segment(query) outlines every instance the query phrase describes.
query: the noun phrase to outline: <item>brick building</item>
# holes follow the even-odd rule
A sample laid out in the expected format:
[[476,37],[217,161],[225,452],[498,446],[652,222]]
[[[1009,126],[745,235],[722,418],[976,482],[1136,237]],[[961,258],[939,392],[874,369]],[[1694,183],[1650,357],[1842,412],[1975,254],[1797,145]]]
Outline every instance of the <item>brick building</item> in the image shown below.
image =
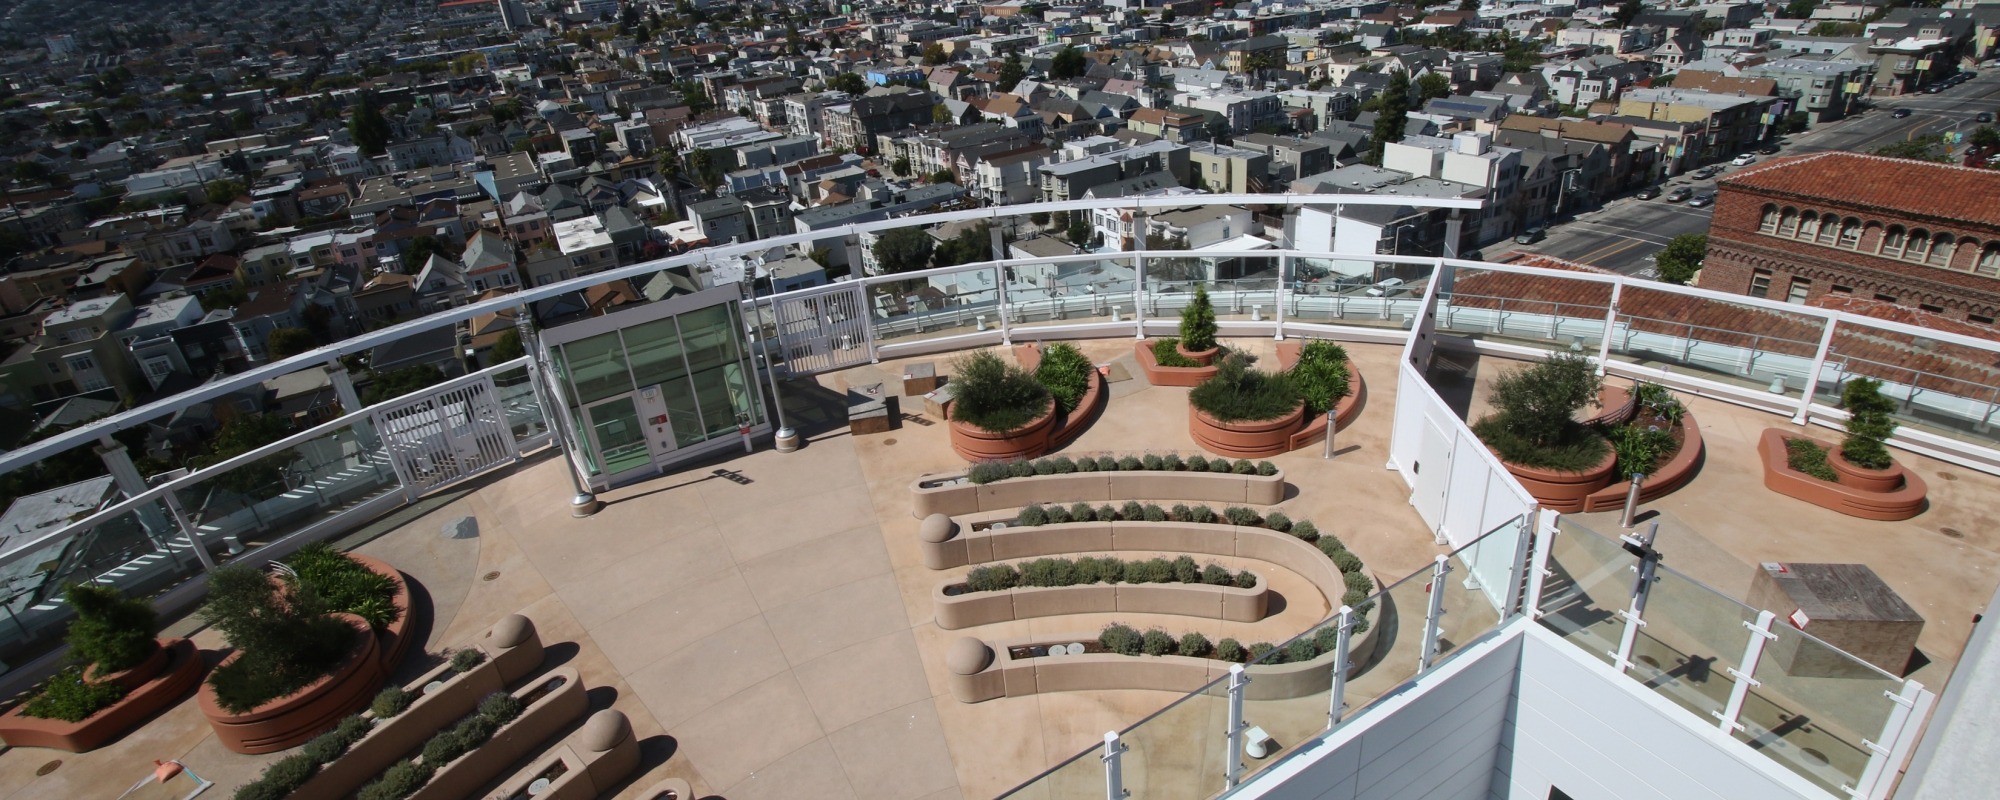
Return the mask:
[[1770,161],[1722,178],[1699,286],[1715,290],[1820,305],[1843,297],[1881,301],[1990,327],[2000,315],[2000,172],[1842,152],[1826,152]]

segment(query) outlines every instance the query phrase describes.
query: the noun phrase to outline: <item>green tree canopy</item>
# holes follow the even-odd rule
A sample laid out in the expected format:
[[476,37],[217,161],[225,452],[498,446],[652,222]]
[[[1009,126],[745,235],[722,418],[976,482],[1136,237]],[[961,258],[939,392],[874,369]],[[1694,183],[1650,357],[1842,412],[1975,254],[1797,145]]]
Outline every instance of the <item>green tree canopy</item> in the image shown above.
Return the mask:
[[1417,86],[1420,96],[1420,102],[1432,99],[1449,97],[1453,91],[1450,79],[1443,74],[1433,72],[1422,76],[1417,82]]
[[891,170],[898,178],[907,177],[911,174],[912,167],[910,160],[906,157],[898,157],[891,162]]
[[936,242],[927,231],[916,227],[906,227],[890,230],[879,235],[871,249],[872,253],[882,273],[898,273],[924,269],[928,266]]
[[354,108],[349,121],[349,132],[355,144],[366,155],[372,156],[383,154],[392,132],[390,125],[382,113],[374,95],[367,92]]
[[493,346],[492,353],[497,361],[509,361],[525,355],[525,350],[517,329],[508,329],[502,333]]
[[1380,106],[1371,137],[1369,163],[1380,165],[1386,143],[1401,141],[1404,135],[1409,107],[1410,82],[1406,70],[1393,71],[1388,87],[1381,94]]
[[318,344],[311,332],[304,328],[288,327],[275,329],[267,338],[266,343],[270,356],[274,360],[285,358],[312,350]]
[[1706,234],[1692,233],[1675,236],[1655,258],[1661,281],[1684,285],[1692,281],[1705,256],[1708,238]]
[[1949,158],[1941,152],[1942,137],[1921,137],[1876,148],[1872,154],[1886,157],[1935,162],[1948,162]]
[[1019,82],[1025,78],[1025,70],[1018,51],[1010,51],[1003,62],[998,74],[999,80],[996,86],[1003,92],[1011,92]]
[[1086,67],[1086,59],[1083,53],[1072,45],[1067,45],[1052,58],[1049,73],[1050,77],[1057,80],[1080,77],[1084,74]]
[[374,405],[380,402],[398,397],[444,381],[446,377],[437,366],[422,364],[375,375],[362,397],[363,405]]
[[857,96],[865,93],[867,88],[866,81],[859,73],[845,72],[834,76],[827,81],[828,88],[834,90]]

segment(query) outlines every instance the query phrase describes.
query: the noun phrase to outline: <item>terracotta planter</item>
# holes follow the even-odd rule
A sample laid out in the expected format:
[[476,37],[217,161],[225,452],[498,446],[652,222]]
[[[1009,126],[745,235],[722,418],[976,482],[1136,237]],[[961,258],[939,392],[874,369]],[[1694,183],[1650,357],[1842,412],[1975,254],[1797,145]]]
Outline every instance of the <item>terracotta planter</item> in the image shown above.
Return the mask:
[[1837,445],[1828,449],[1828,462],[1838,477],[1838,483],[1864,492],[1879,493],[1892,492],[1902,487],[1903,475],[1895,466],[1881,469],[1872,469],[1855,464],[1846,458]]
[[192,642],[186,639],[162,639],[156,657],[132,669],[113,675],[128,677],[151,665],[152,675],[132,687],[126,696],[82,721],[73,723],[60,720],[32,718],[23,713],[25,704],[17,706],[0,718],[0,740],[12,747],[42,747],[71,752],[85,752],[96,748],[139,726],[159,712],[179,701],[201,678],[205,662]]
[[[948,425],[951,445],[960,456],[971,462],[1019,460],[1036,457],[1048,452],[1056,419],[1054,399],[1050,398],[1042,414],[1015,430],[998,433],[984,430],[951,418]],[[945,412],[949,418],[953,407],[948,405]]]
[[156,646],[152,653],[139,663],[125,670],[99,675],[94,672],[94,668],[86,673],[87,680],[98,684],[114,683],[124,686],[129,692],[145,684],[164,671],[170,659],[163,643],[180,640],[157,640]]
[[1786,429],[1765,430],[1759,441],[1759,454],[1763,462],[1765,487],[1772,491],[1853,517],[1885,521],[1905,520],[1921,514],[1927,506],[1927,485],[1920,477],[1897,462],[1888,471],[1896,476],[1897,483],[1887,491],[1871,491],[1845,482],[1837,447],[1825,445],[1829,452],[1828,462],[1843,479],[1839,482],[1824,481],[1790,468],[1785,440],[1795,438],[1806,438]]
[[[288,695],[270,701],[241,714],[226,712],[218,704],[211,684],[203,682],[196,696],[201,710],[223,745],[234,752],[249,754],[269,753],[298,746],[330,727],[342,717],[366,707],[387,679],[382,667],[380,643],[364,618],[349,614],[336,615],[355,630],[355,642],[347,656],[330,673]],[[231,653],[218,667],[235,662],[241,653]]]
[[1569,472],[1531,467],[1517,464],[1501,459],[1506,468],[1542,506],[1565,513],[1583,512],[1587,499],[1591,494],[1612,484],[1616,458],[1615,452],[1607,444],[1605,455],[1599,464],[1580,472]]
[[1134,357],[1151,386],[1162,386],[1194,387],[1216,374],[1220,367],[1211,364],[1195,367],[1170,367],[1160,365],[1154,355],[1151,347],[1153,340],[1142,339],[1135,343]]
[[1233,458],[1266,458],[1290,451],[1292,436],[1303,427],[1304,405],[1300,404],[1287,414],[1274,420],[1239,422],[1222,422],[1189,404],[1189,430],[1194,439],[1204,450]]
[[347,556],[368,569],[389,579],[396,587],[390,599],[399,612],[396,619],[376,632],[381,642],[380,652],[384,676],[395,672],[413,644],[410,632],[414,624],[412,598],[408,576],[386,562],[358,553],[348,552]]
[[[1640,503],[1650,503],[1684,486],[1694,478],[1704,457],[1705,445],[1697,422],[1691,413],[1684,416],[1681,423],[1682,443],[1676,453],[1647,476],[1641,485]],[[1622,509],[1629,481],[1619,481],[1614,474],[1612,483],[1586,497],[1584,512]]]
[[1176,350],[1182,357],[1191,359],[1206,367],[1212,365],[1219,356],[1222,350],[1219,345],[1198,351],[1189,350],[1183,344],[1177,343]]

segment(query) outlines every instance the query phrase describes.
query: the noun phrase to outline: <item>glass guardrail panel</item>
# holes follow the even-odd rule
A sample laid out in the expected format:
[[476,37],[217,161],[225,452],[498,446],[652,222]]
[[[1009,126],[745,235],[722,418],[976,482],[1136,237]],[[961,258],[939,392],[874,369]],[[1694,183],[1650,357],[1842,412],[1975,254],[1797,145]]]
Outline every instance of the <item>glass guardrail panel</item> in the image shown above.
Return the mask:
[[881,343],[933,337],[993,328],[999,324],[999,269],[981,268],[868,285],[867,298],[876,342]]
[[[1224,788],[1224,777],[1228,699],[1222,688],[1227,681],[1214,684],[1207,690],[1187,695],[1120,734],[1128,749],[1123,758],[1123,780],[1132,796],[1170,800],[1199,800],[1219,794]],[[1103,797],[1103,784],[1100,776],[1097,796]]]
[[1828,405],[1839,407],[1842,388],[1856,377],[1881,381],[1880,393],[1898,402],[1892,413],[1899,424],[1987,447],[2000,446],[2000,434],[1991,423],[2000,416],[2000,372],[1991,368],[2000,353],[1851,323],[1837,324],[1824,366],[1816,383],[1816,399]]
[[1904,683],[1879,669],[1794,628],[1781,618],[1772,625],[1773,638],[1765,645],[1753,676],[1759,684],[1750,690],[1738,719],[1742,724],[1735,737],[1837,795],[1842,785],[1856,785],[1872,753],[1863,742],[1878,740],[1894,706],[1892,699]]
[[[394,468],[372,421],[349,425],[194,481],[173,491],[184,513],[207,545],[232,550],[262,544],[401,486]],[[409,449],[405,455],[412,468],[444,469],[447,461],[511,457],[502,453],[468,453],[443,445],[444,431],[437,429],[435,447]],[[439,428],[434,415],[429,422],[400,430],[395,436],[405,440],[424,435],[425,426]]]
[[1595,355],[1600,346],[1613,288],[1607,283],[1468,268],[1453,268],[1449,285],[1440,285],[1437,324],[1439,328],[1477,337],[1518,341],[1545,348],[1566,348]]
[[[1494,599],[1484,582],[1491,579],[1471,569],[1472,564],[1464,556],[1468,554],[1462,549],[1454,559],[1453,571],[1447,574],[1442,586],[1433,587],[1433,591],[1441,591],[1443,616],[1440,621],[1440,634],[1432,664],[1436,665],[1468,642],[1487,633],[1497,626],[1501,618]],[[1509,542],[1518,541],[1509,529],[1499,534],[1488,534],[1498,539],[1503,536]]]
[[203,565],[165,503],[157,499],[140,503],[97,522],[88,530],[31,557],[0,568],[0,579],[6,580],[7,594],[0,602],[0,659],[17,664],[56,647],[62,640],[74,611],[64,597],[64,587],[80,582],[114,587],[129,597],[148,598],[199,574]]
[[1402,264],[1364,260],[1295,258],[1284,301],[1288,321],[1405,329],[1421,310],[1422,296],[1434,267],[1427,264]]
[[548,432],[549,427],[533,383],[533,379],[526,365],[494,374],[493,380],[508,423],[517,441],[529,439]]
[[1246,750],[1243,756],[1246,776],[1275,763],[1281,756],[1325,732],[1328,720],[1329,700],[1337,647],[1337,628],[1331,619],[1314,628],[1277,645],[1270,654],[1246,667],[1251,682],[1245,691],[1244,723],[1264,733],[1273,744],[1263,757],[1255,757],[1249,735],[1245,737]]
[[1032,327],[1134,319],[1134,293],[1138,286],[1135,271],[1130,257],[1115,256],[1102,259],[1051,264],[1032,264],[1010,267],[1011,276],[1007,284],[1007,299],[1010,324],[1016,327]]
[[1681,294],[1628,284],[1621,294],[1618,318],[1612,334],[1611,354],[1619,359],[1647,366],[1666,365],[1707,378],[1793,397],[1801,397],[1824,327],[1824,320],[1816,316],[1706,298],[1696,299]]
[[1708,720],[1718,720],[1736,681],[1731,670],[1742,670],[1741,659],[1759,612],[1664,567],[1658,569],[1643,615],[1645,625],[1640,628],[1633,647],[1629,675],[1657,693]]
[[1401,579],[1353,608],[1367,621],[1365,628],[1359,625],[1350,648],[1350,674],[1345,695],[1347,710],[1342,719],[1357,715],[1382,696],[1418,674],[1425,630],[1430,569],[1426,568]]
[[1614,660],[1625,623],[1619,612],[1630,607],[1637,560],[1617,543],[1563,519],[1559,535],[1554,537],[1548,564],[1551,574],[1545,579],[1540,600],[1541,624],[1607,664]]
[[1103,749],[1101,745],[1075,756],[1001,796],[1015,800],[1102,800],[1105,796],[1105,768],[1102,758]]

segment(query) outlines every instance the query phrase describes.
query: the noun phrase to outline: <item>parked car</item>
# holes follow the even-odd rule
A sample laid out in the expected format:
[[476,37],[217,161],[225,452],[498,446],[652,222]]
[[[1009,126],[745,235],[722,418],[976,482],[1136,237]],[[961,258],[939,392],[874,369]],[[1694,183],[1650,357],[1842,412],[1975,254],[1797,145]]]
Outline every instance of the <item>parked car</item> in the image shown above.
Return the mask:
[[1372,285],[1365,292],[1368,297],[1393,297],[1403,292],[1405,280],[1398,278],[1387,278]]
[[1722,168],[1718,166],[1704,167],[1692,173],[1692,177],[1699,180],[1704,180],[1712,178],[1722,172]]
[[1736,166],[1747,166],[1752,164],[1757,160],[1755,155],[1750,153],[1743,153],[1734,158],[1730,163]]
[[1766,155],[1773,155],[1780,152],[1780,147],[1774,143],[1760,148],[1759,153]]
[[1908,108],[1897,108],[1892,114],[1892,118],[1905,118],[1911,116],[1912,110]]
[[1659,186],[1647,186],[1639,191],[1635,196],[1641,200],[1651,200],[1660,197],[1662,192]]
[[1995,121],[1995,116],[1993,112],[1987,111],[1978,113],[1975,118],[1976,122],[1981,123],[1991,123]]
[[1514,237],[1514,241],[1519,244],[1532,244],[1545,238],[1546,234],[1545,228],[1541,226],[1535,226],[1527,229],[1518,234]]
[[1692,195],[1692,191],[1686,187],[1681,187],[1675,189],[1667,194],[1664,199],[1670,203],[1678,203],[1689,199]]
[[1687,206],[1696,208],[1709,206],[1714,202],[1716,195],[1713,193],[1704,193],[1694,197],[1687,202]]

